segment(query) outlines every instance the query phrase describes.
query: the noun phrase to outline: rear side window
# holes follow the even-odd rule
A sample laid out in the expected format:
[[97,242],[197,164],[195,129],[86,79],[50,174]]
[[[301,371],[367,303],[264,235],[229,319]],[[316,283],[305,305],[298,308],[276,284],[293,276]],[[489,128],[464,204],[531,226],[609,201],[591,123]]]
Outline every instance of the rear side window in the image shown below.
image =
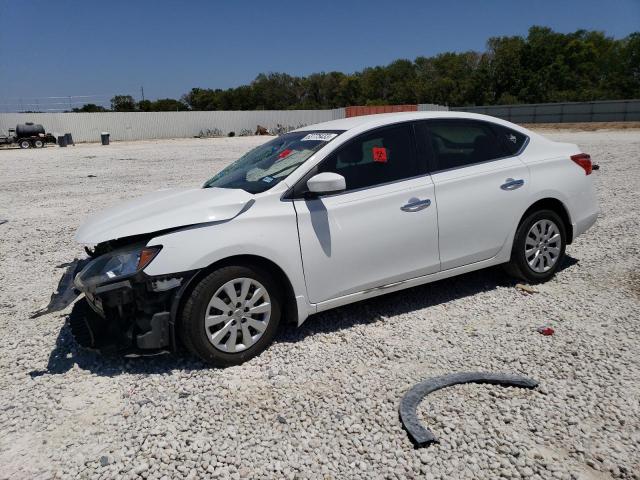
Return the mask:
[[427,127],[436,170],[442,170],[462,167],[503,157],[510,155],[489,124],[483,122],[465,121],[457,121],[438,121],[428,122]]
[[506,127],[499,125],[492,125],[499,139],[502,143],[505,150],[511,155],[517,155],[523,148],[528,139],[526,135]]
[[415,151],[412,133],[411,124],[402,124],[396,126],[388,127],[357,137],[322,162],[318,169],[318,173],[327,172],[335,172],[345,177],[347,190],[359,189],[413,177],[426,173],[426,166],[419,165]]

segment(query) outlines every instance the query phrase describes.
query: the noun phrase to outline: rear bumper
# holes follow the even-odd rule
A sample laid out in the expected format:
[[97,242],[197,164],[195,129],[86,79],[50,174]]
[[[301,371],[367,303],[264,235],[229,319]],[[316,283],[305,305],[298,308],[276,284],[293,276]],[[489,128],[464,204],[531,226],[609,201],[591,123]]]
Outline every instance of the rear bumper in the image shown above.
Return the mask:
[[580,235],[586,232],[590,227],[594,225],[597,220],[599,212],[595,211],[597,212],[592,213],[573,224],[573,235],[574,239]]

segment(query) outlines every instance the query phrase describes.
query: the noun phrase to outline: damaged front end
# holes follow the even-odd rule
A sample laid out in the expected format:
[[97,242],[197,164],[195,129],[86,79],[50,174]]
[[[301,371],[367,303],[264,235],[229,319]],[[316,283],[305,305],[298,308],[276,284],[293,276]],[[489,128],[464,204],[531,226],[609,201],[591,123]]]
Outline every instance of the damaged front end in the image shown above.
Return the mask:
[[151,353],[176,349],[174,322],[179,300],[185,288],[195,271],[155,277],[145,274],[143,270],[161,250],[161,246],[147,246],[143,243],[131,243],[123,246],[112,242],[105,242],[96,246],[94,252],[88,251],[94,257],[75,277],[73,285],[86,296],[76,303],[70,317],[70,324],[73,335],[81,346],[106,352]]

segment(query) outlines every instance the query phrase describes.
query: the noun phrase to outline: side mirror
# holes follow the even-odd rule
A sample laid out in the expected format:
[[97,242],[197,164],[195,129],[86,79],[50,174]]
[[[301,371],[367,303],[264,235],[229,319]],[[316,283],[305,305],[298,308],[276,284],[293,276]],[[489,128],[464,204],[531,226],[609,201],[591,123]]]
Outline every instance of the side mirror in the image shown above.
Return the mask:
[[314,175],[307,182],[308,191],[314,194],[325,194],[338,192],[346,189],[346,182],[344,177],[336,173],[329,172],[325,172]]

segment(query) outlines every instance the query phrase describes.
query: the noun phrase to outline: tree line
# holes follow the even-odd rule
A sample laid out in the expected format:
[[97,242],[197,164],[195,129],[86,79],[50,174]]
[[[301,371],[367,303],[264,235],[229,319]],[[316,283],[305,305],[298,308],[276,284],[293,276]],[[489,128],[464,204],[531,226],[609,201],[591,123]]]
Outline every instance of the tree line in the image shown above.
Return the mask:
[[[334,108],[352,105],[373,105],[430,103],[457,106],[604,100],[640,98],[640,32],[635,32],[622,39],[615,39],[597,31],[579,30],[565,35],[546,27],[534,26],[529,29],[527,36],[506,36],[489,38],[485,52],[445,52],[432,57],[419,56],[415,60],[399,59],[385,66],[370,67],[351,74],[334,71],[295,77],[286,73],[261,73],[250,84],[227,89],[193,88],[180,99],[165,99],[136,102],[132,96],[118,95],[111,100],[112,111],[234,110],[265,110]],[[96,105],[86,105],[77,111],[98,111]]]

